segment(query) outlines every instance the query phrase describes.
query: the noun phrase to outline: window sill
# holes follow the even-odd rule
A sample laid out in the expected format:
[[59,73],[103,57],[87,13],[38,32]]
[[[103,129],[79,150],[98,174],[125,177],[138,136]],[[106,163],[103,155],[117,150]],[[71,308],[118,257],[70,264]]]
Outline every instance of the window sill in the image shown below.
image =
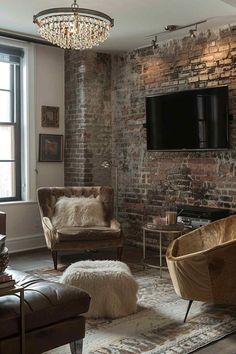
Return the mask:
[[7,202],[0,202],[0,205],[3,206],[18,205],[31,204],[35,204],[38,202],[34,201],[9,201]]

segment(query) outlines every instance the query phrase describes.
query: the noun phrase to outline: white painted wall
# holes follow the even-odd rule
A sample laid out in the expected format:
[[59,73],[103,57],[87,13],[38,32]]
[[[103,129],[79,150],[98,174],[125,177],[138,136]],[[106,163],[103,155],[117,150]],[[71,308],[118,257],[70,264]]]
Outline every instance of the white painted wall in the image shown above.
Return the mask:
[[[28,118],[33,120],[30,139],[30,153],[29,158],[32,162],[33,167],[30,173],[30,177],[32,181],[33,190],[31,190],[31,202],[0,203],[0,210],[7,212],[7,245],[10,252],[16,252],[45,246],[44,238],[36,200],[36,188],[43,186],[64,186],[64,163],[44,162],[38,162],[38,142],[40,133],[51,134],[64,134],[64,51],[60,49],[39,45],[35,45],[33,49],[34,53],[34,68],[30,75],[34,75],[34,88],[31,89],[34,91],[34,98],[31,91],[29,94],[34,105],[31,111],[35,113]],[[41,128],[41,105],[59,106],[60,112],[60,121],[59,128]]]
[[[38,137],[39,133],[44,134],[64,134],[64,50],[41,45],[42,46],[36,46],[35,68],[36,72],[35,83],[36,107],[36,138],[37,154],[38,152]],[[60,162],[59,163],[51,162],[37,162],[37,187],[46,186],[64,186],[64,163]],[[59,111],[60,117],[59,128],[41,128],[41,105],[52,106],[59,106]]]

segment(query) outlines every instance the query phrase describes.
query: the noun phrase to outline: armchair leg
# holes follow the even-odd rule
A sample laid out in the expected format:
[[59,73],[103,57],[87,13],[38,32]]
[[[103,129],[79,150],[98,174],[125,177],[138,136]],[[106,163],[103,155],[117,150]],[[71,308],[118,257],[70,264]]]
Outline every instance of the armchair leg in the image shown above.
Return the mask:
[[54,269],[57,270],[57,251],[51,251],[52,256],[54,265]]
[[123,247],[118,247],[117,250],[117,258],[120,262],[121,261],[123,252]]
[[193,302],[193,300],[190,300],[188,305],[184,320],[184,324],[186,322],[188,314],[190,310],[191,306]]
[[70,343],[71,354],[82,354],[83,340],[79,340],[75,341]]

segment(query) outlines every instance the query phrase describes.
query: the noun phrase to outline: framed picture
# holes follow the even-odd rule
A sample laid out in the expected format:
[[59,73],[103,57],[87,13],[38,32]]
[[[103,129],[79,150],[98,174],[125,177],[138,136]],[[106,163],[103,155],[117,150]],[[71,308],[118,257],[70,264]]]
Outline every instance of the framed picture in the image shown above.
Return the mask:
[[59,162],[63,161],[63,135],[45,134],[39,134],[39,161],[42,162]]
[[42,118],[41,123],[42,127],[53,127],[58,128],[59,126],[59,107],[46,106],[42,106],[41,110],[42,114]]

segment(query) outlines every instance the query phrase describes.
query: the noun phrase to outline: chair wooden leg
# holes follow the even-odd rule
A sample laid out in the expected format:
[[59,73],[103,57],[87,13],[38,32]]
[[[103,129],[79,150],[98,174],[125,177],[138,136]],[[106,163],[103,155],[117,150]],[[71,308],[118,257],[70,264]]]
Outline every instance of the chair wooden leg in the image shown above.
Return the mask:
[[70,344],[71,354],[82,354],[83,342],[83,340],[77,340],[79,341],[75,341],[71,343]]
[[51,251],[52,256],[54,265],[54,269],[57,270],[57,251]]
[[193,302],[193,300],[190,300],[188,305],[184,320],[184,324],[186,322],[188,314],[190,310],[191,306]]
[[123,247],[118,247],[117,250],[117,258],[120,262],[121,261],[123,252]]

